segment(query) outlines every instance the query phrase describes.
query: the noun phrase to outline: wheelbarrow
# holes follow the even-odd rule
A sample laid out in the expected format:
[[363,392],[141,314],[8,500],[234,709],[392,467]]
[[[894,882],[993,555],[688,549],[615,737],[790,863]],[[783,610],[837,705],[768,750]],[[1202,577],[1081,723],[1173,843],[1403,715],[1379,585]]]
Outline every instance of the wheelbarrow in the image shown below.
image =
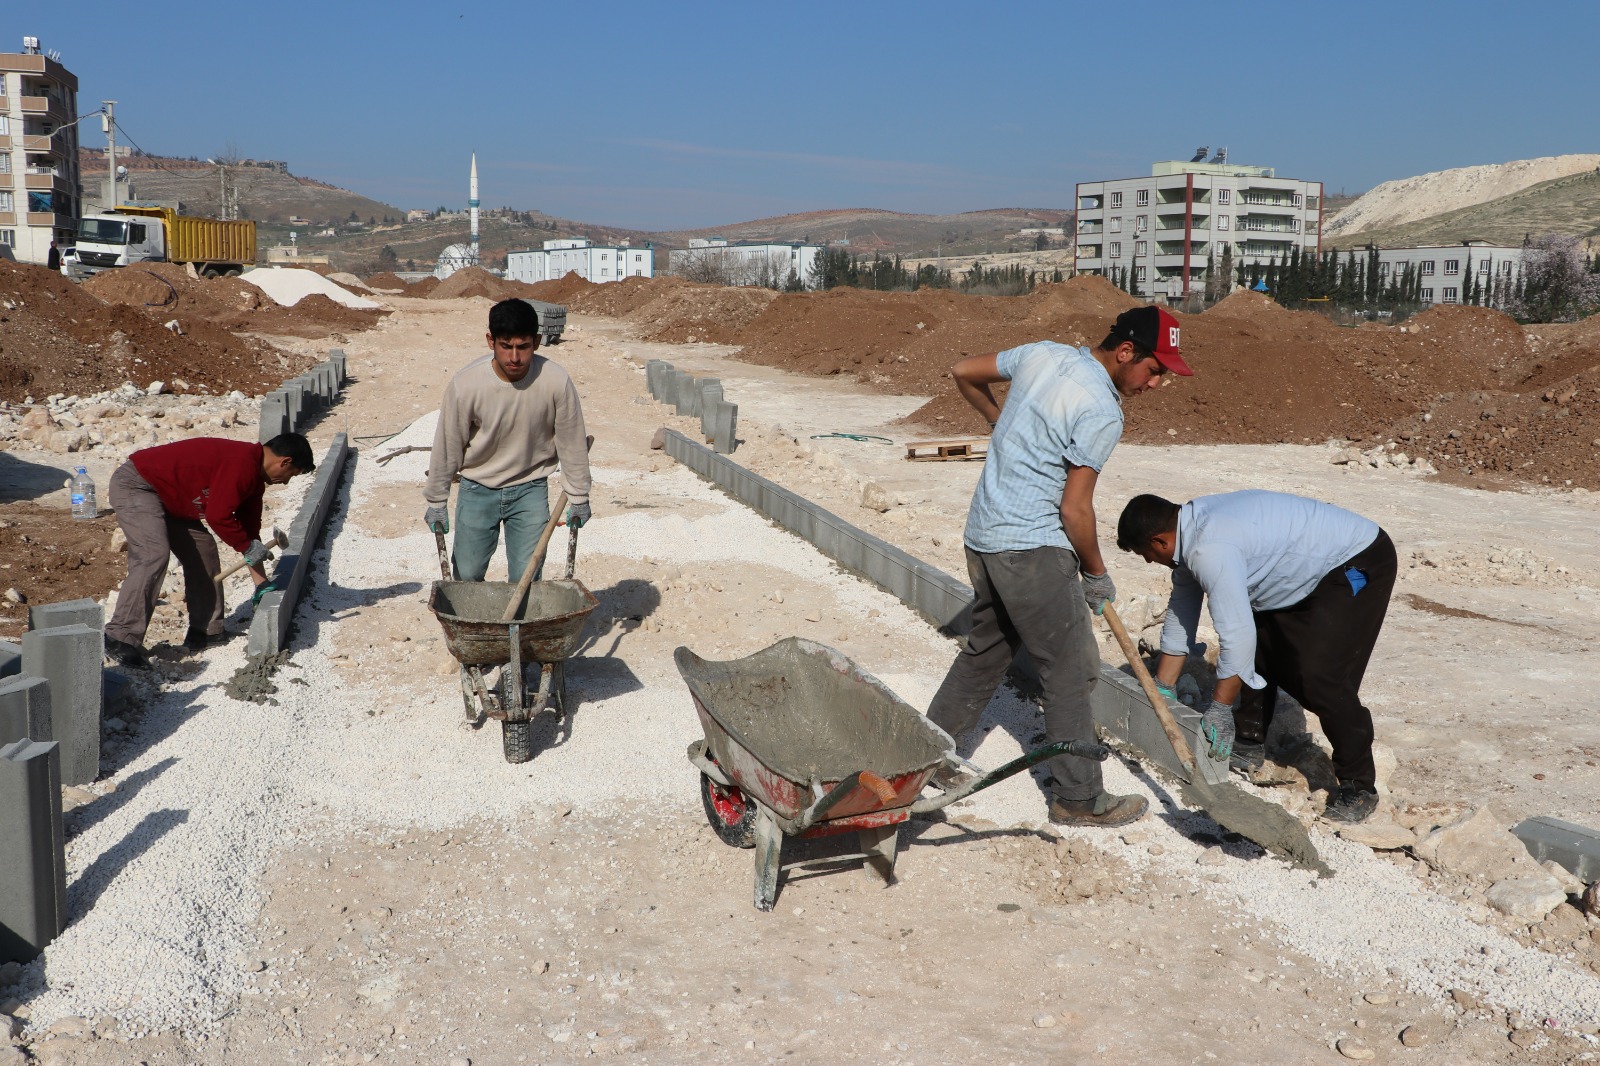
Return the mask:
[[[689,689],[706,737],[688,747],[688,760],[701,771],[701,793],[707,819],[719,838],[731,846],[755,849],[754,906],[765,912],[774,907],[781,871],[815,862],[861,859],[867,872],[893,884],[899,825],[914,815],[940,809],[1062,753],[1104,761],[1110,749],[1096,742],[1066,741],[1043,745],[940,796],[918,797],[940,766],[971,767],[955,754],[953,738],[835,649],[792,636],[745,658],[722,662],[704,660],[683,646],[673,656]],[[861,852],[782,864],[782,837],[814,838],[856,832]]]
[[[442,534],[436,533],[443,579],[434,583],[427,604],[442,626],[446,647],[460,665],[460,684],[467,719],[474,723],[485,717],[501,721],[505,761],[520,764],[533,758],[533,720],[549,709],[559,718],[566,713],[564,662],[577,649],[586,620],[599,602],[574,575],[577,535],[570,529],[565,578],[527,583],[525,602],[512,621],[503,619],[512,598],[523,593],[523,585],[511,582],[470,582],[453,580]],[[523,679],[523,663],[540,664],[538,687],[529,693]],[[494,666],[502,666],[496,691],[489,690],[484,672]],[[528,569],[535,569],[543,554],[542,546]]]

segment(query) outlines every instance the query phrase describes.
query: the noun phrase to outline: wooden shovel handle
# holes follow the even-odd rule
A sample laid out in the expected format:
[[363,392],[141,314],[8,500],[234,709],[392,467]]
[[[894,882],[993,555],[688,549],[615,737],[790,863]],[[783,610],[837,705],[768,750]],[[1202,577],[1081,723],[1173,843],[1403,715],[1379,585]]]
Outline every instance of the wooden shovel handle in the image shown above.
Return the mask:
[[[533,579],[547,552],[549,542],[560,520],[567,501],[567,495],[564,490],[558,496],[550,512],[550,517],[503,616],[502,621],[508,623],[516,620]],[[592,448],[594,438],[591,434],[586,439],[586,451]]]
[[1103,616],[1120,646],[1153,709],[1175,753],[1193,778],[1196,772],[1196,766],[1186,738],[1170,712],[1165,698],[1157,691],[1156,684],[1118,614],[1110,601],[1105,601],[1103,608]]

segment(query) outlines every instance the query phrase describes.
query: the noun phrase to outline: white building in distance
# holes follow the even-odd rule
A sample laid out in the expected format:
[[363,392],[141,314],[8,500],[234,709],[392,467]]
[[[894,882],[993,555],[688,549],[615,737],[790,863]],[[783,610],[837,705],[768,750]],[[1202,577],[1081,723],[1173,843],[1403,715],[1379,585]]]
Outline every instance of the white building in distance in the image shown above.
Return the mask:
[[[1387,289],[1391,280],[1401,278],[1408,266],[1412,267],[1419,285],[1419,301],[1424,304],[1467,302],[1468,278],[1472,279],[1472,287],[1479,295],[1476,303],[1489,304],[1491,295],[1497,292],[1508,292],[1518,279],[1522,269],[1523,251],[1521,247],[1499,246],[1478,240],[1469,240],[1455,245],[1377,248],[1379,283]],[[1353,251],[1358,261],[1369,259],[1372,250],[1370,246],[1341,251],[1341,261]]]
[[543,249],[512,251],[507,254],[506,279],[532,283],[558,279],[569,273],[576,273],[585,280],[596,283],[616,282],[628,277],[653,277],[653,249],[648,245],[637,247],[626,245],[607,246],[597,245],[585,238],[562,238],[543,242]]
[[820,245],[799,242],[783,243],[729,242],[723,237],[690,239],[688,248],[669,252],[670,273],[691,280],[737,286],[785,287],[792,273],[803,287],[811,287],[811,271],[816,258],[823,250]]
[[1302,255],[1320,253],[1323,183],[1276,177],[1273,168],[1227,164],[1225,150],[1203,162],[1204,148],[1193,161],[1166,161],[1154,163],[1150,176],[1082,183],[1075,188],[1078,213],[1076,265],[1078,272],[1103,275],[1132,270],[1135,295],[1175,298],[1204,289],[1211,258],[1220,264],[1224,251],[1231,251],[1233,265],[1285,261],[1296,246]]

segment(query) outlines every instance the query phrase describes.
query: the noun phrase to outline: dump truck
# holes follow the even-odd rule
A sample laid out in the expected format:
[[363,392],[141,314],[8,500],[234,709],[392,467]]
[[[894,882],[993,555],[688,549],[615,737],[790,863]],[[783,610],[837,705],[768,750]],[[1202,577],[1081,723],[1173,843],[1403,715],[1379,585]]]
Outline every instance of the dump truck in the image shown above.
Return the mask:
[[204,276],[236,275],[256,261],[256,224],[252,221],[230,221],[180,215],[171,208],[151,205],[123,204],[108,212],[81,218],[74,253],[66,272],[79,280],[107,269],[147,262],[168,262],[193,265]]

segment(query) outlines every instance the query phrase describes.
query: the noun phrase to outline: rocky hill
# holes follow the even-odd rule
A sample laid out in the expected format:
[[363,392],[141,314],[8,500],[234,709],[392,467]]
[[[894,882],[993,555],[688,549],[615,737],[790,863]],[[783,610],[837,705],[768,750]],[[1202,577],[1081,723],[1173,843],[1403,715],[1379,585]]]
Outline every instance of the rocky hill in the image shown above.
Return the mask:
[[1348,237],[1384,227],[1395,227],[1508,197],[1532,186],[1600,168],[1600,154],[1573,154],[1438,171],[1381,184],[1356,200],[1323,228],[1324,240],[1339,245],[1353,244]]
[[1416,220],[1325,236],[1325,245],[1341,249],[1376,244],[1381,246],[1444,245],[1477,238],[1501,245],[1519,245],[1525,236],[1552,233],[1582,237],[1592,246],[1600,244],[1600,171],[1591,170],[1543,182],[1499,198]]

